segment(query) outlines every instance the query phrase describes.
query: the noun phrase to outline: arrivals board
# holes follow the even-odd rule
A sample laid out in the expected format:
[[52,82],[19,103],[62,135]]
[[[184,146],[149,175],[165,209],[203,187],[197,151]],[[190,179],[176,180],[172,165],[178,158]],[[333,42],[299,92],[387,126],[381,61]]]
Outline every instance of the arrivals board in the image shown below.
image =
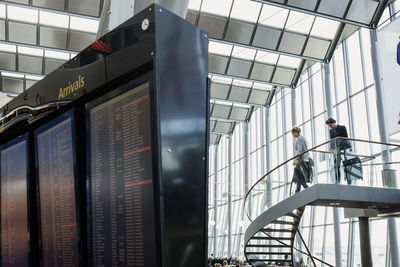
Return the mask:
[[44,267],[68,266],[73,267],[79,265],[78,242],[78,231],[75,195],[74,156],[72,125],[72,119],[69,117],[49,127],[44,126],[46,129],[37,133],[37,162],[40,204],[40,228],[41,250],[41,259]]
[[153,188],[152,155],[149,87],[147,83],[96,105],[92,104],[88,111],[89,118],[90,172],[91,234],[92,262],[94,267],[103,266],[137,267],[144,266],[155,266],[157,258],[156,253],[154,197]]
[[27,143],[26,139],[5,148],[1,152],[1,267],[23,267],[28,266],[28,252],[29,248],[28,229],[27,206]]

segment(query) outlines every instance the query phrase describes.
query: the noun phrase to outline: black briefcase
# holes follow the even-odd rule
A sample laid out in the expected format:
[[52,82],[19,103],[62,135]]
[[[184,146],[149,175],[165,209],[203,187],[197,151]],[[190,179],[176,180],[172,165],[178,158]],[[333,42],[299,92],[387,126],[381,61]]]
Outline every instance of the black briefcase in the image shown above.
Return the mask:
[[342,162],[346,173],[348,178],[352,180],[363,179],[363,174],[362,163],[359,157],[352,157],[354,158],[347,159]]

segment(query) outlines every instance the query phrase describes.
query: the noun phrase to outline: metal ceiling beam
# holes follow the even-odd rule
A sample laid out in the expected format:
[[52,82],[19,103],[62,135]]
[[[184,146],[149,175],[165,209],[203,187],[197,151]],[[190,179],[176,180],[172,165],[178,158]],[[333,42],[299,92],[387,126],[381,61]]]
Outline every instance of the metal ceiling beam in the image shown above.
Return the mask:
[[66,15],[78,17],[88,19],[100,21],[100,16],[92,16],[90,15],[77,13],[71,12],[66,9],[64,11],[60,10],[42,7],[34,6],[31,2],[33,1],[28,1],[31,3],[27,5],[8,1],[4,0],[0,3],[6,5],[24,8],[28,8],[32,10],[36,10],[41,11],[53,13],[61,15]]
[[226,78],[241,80],[246,82],[263,84],[273,86],[274,86],[282,87],[287,88],[291,86],[286,84],[281,84],[272,82],[268,82],[256,80],[234,76],[225,74],[214,73],[210,72],[209,75],[213,75]]
[[306,14],[320,17],[345,23],[365,28],[370,28],[370,25],[354,21],[325,14],[316,12],[306,9],[298,7],[291,6],[276,2],[274,2],[267,0],[251,0],[253,1],[278,7],[303,13]]
[[227,44],[229,45],[236,46],[244,48],[248,48],[261,51],[264,52],[272,53],[281,55],[293,57],[295,58],[307,60],[315,62],[324,62],[324,60],[314,58],[306,56],[303,56],[286,52],[278,51],[273,49],[269,49],[253,46],[224,40],[212,38],[209,38],[210,41]]
[[220,98],[211,97],[211,100],[222,101],[231,102],[229,103],[244,105],[249,105],[249,108],[254,107],[260,107],[258,108],[265,107],[263,108],[267,107],[265,105],[249,103],[245,102],[237,101],[228,99],[224,99]]
[[233,119],[227,119],[215,117],[210,117],[210,120],[215,120],[223,122],[228,122],[233,123],[231,122],[241,123],[246,121],[237,120]]
[[297,71],[293,80],[291,88],[293,89],[296,88],[297,85],[300,78],[306,62],[307,61],[303,60],[300,63],[300,65],[298,71]]
[[346,24],[344,23],[340,23],[338,27],[338,29],[329,49],[327,53],[326,60],[327,58],[326,63],[328,63],[330,62],[335,51],[339,43],[340,39],[342,35]]
[[375,13],[371,23],[370,28],[376,29],[378,26],[380,20],[386,7],[390,2],[389,0],[381,0]]
[[221,132],[215,131],[210,131],[210,133],[218,135],[227,135],[232,134],[230,132],[228,133]]
[[277,88],[275,87],[271,92],[267,101],[267,107],[270,107],[272,103],[274,97],[276,93]]
[[[48,47],[37,45],[33,45],[22,43],[6,40],[4,41],[0,41],[0,44],[13,45],[22,47],[27,48],[41,49],[50,51],[59,52],[77,55],[78,53],[78,52],[70,50],[65,50],[57,48]],[[0,51],[2,53],[10,53],[12,52]]]

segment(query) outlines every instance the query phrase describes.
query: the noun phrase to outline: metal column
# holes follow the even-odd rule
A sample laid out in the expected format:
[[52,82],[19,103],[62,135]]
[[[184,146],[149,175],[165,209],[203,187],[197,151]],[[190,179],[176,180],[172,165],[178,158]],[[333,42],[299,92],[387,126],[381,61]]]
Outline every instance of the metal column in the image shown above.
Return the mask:
[[[267,172],[271,170],[271,150],[270,145],[271,141],[270,128],[271,130],[270,123],[270,111],[269,107],[265,109],[265,129],[266,149],[266,170]],[[267,190],[266,198],[267,198],[265,202],[268,207],[270,207],[272,203],[272,183],[268,176],[267,178],[266,176],[266,192]]]
[[347,102],[346,100],[349,117],[349,126],[348,124],[349,132],[349,136],[355,137],[354,136],[354,117],[352,111],[354,110],[353,107],[351,95],[352,91],[350,77],[350,71],[349,58],[347,40],[344,40],[342,44],[343,56],[343,60],[345,71],[345,76],[346,92]]
[[217,195],[218,189],[218,149],[219,149],[218,145],[215,146],[214,155],[214,176],[215,174],[214,183],[214,225],[213,230],[214,234],[213,245],[214,253],[214,258],[216,258],[217,254],[217,247],[216,249],[217,241],[217,209],[218,203],[217,199],[218,193]]
[[[286,134],[287,129],[285,128],[287,128],[286,123],[287,125],[286,104],[286,98],[284,89],[282,89],[281,92],[281,102],[282,122],[282,132]],[[286,164],[284,168],[284,181],[285,185],[284,186],[284,195],[286,199],[289,195],[289,186],[288,184],[289,180],[288,173],[289,175],[288,164]],[[285,162],[288,158],[287,142],[287,138],[285,134],[283,134],[283,159]]]
[[[250,165],[249,144],[249,131],[248,122],[245,122],[244,125],[243,133],[244,133],[243,137],[244,141],[244,188],[244,195],[246,195],[249,190],[250,186],[249,181],[250,183],[250,178],[249,180],[250,175],[249,170],[250,172],[249,163]],[[252,212],[252,197],[253,196],[249,195],[248,200],[248,213],[251,218]]]
[[291,102],[292,118],[292,123],[293,125],[297,125],[297,118],[296,101],[296,89],[292,89],[291,94]]
[[232,166],[232,135],[229,135],[228,138],[228,209],[227,213],[228,227],[228,256],[232,256],[232,216]]
[[[342,255],[341,234],[340,223],[339,208],[332,208],[333,210],[334,233],[335,247],[335,259],[336,267],[342,267]],[[325,102],[327,113],[327,117],[333,117],[333,108],[331,96],[332,96],[331,92],[332,92],[330,80],[330,67],[328,63],[322,64],[322,66],[324,77]]]
[[[310,111],[311,117],[310,115],[311,122],[312,142],[309,142],[309,147],[311,147],[316,144],[316,138],[315,121],[314,117],[315,115],[315,111],[314,106],[315,108],[313,93],[314,95],[314,81],[312,77],[313,76],[310,68],[309,67],[308,71],[308,75],[309,81],[308,85],[309,93],[310,107]],[[313,206],[311,207],[310,216],[310,226],[308,242],[308,247],[312,254],[314,250],[314,238],[315,220],[315,216],[316,216],[315,212],[316,208]],[[318,173],[318,166],[317,164],[314,168],[314,177],[316,177]],[[316,179],[314,179],[314,184],[316,181]],[[310,261],[310,258],[307,260]]]
[[[373,70],[376,91],[377,103],[377,110],[381,142],[389,142],[389,135],[387,131],[385,116],[384,100],[383,87],[381,72],[380,62],[379,57],[379,50],[378,46],[377,33],[376,29],[370,30],[371,44],[371,54]],[[390,253],[391,257],[392,267],[400,267],[398,240],[396,225],[396,220],[392,217],[388,219],[388,227],[389,237]],[[383,169],[385,170],[389,169],[389,165],[385,164],[390,162],[390,151],[387,149],[382,152],[382,159],[384,164]]]
[[363,267],[371,267],[373,266],[372,255],[371,240],[370,235],[370,221],[368,217],[359,217],[359,228],[360,242],[361,262]]
[[322,67],[324,80],[325,101],[325,104],[327,112],[327,116],[329,117],[333,117],[333,106],[331,96],[332,96],[332,92],[330,79],[331,75],[329,63],[323,63],[321,67]]

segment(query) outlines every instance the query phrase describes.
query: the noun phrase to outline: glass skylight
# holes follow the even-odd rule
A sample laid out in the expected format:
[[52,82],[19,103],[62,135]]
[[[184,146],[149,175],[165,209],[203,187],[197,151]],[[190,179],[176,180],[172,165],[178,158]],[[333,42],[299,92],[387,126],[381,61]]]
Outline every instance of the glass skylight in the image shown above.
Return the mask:
[[8,5],[7,8],[8,13],[7,14],[9,19],[11,20],[25,22],[37,24],[38,22],[38,11],[33,9]]
[[0,51],[14,53],[16,53],[16,45],[12,45],[8,44],[0,43]]
[[338,25],[339,27],[339,22],[323,18],[317,17],[311,32],[311,35],[328,39],[332,40],[334,37],[337,31]]
[[255,60],[258,62],[275,65],[277,62],[279,55],[277,54],[261,51],[258,51]]
[[35,56],[43,57],[43,49],[27,47],[22,46],[18,46],[18,54],[22,54],[26,55]]
[[247,48],[236,46],[234,46],[232,54],[232,58],[233,57],[246,60],[254,60],[255,54],[256,54],[256,50],[255,49]]
[[6,16],[6,11],[5,13],[6,9],[6,6],[4,4],[0,4],[0,18],[3,18],[3,20]]
[[70,58],[70,54],[68,53],[56,51],[50,50],[45,50],[45,56],[46,58],[50,58],[64,60],[69,60]]
[[229,56],[231,55],[232,47],[234,46],[227,44],[218,42],[210,41],[209,44],[209,52],[215,54],[223,55],[225,56]]
[[75,30],[86,32],[95,33],[97,33],[99,25],[99,21],[95,20],[88,19],[79,17],[71,16],[70,21],[70,29]]
[[233,6],[232,11],[231,18],[249,22],[254,23],[257,21],[260,10],[262,4],[254,1],[248,0],[235,0]]
[[204,12],[211,14],[219,15],[224,17],[228,17],[229,14],[231,9],[232,4],[232,0],[203,0],[203,5],[202,3],[201,11]]
[[282,29],[284,27],[287,17],[289,11],[286,9],[281,8],[264,4],[261,14],[259,24],[260,24],[273,27]]
[[192,10],[196,10],[196,11],[200,10],[201,4],[201,0],[190,0],[189,2],[188,9]]
[[40,11],[40,23],[41,25],[57,27],[62,28],[68,28],[69,24],[69,16],[50,12]]
[[313,23],[315,17],[310,15],[298,12],[292,11],[291,11],[288,18],[287,23],[285,28],[288,30],[297,32],[305,34],[309,33]]
[[297,69],[299,65],[301,60],[298,58],[282,55],[279,58],[278,65],[284,67],[292,68]]

